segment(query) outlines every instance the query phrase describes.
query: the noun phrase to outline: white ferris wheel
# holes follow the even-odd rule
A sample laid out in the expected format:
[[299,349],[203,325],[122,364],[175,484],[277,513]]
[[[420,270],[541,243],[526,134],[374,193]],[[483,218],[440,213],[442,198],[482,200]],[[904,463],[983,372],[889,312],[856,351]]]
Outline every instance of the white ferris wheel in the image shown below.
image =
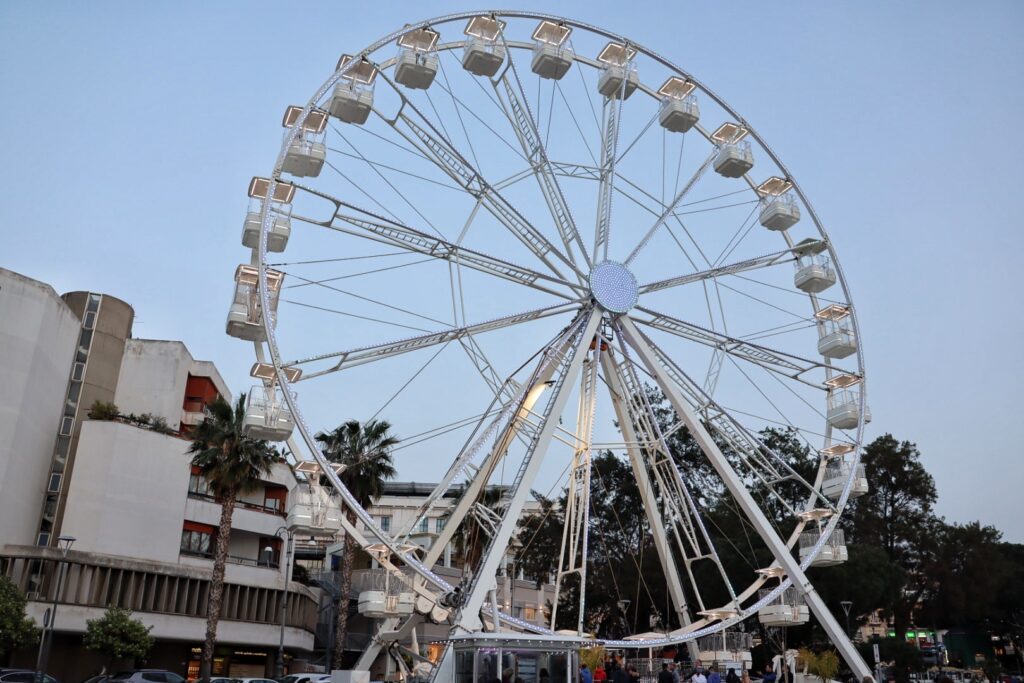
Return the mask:
[[[859,459],[863,427],[870,418],[855,307],[832,244],[800,186],[752,126],[695,76],[624,36],[570,19],[517,11],[458,13],[412,24],[344,56],[307,104],[286,109],[284,141],[272,172],[253,179],[243,237],[252,259],[238,268],[227,333],[255,343],[257,361],[246,423],[254,435],[288,442],[307,471],[324,473],[358,524],[337,520],[349,535],[408,587],[412,612],[383,619],[382,635],[416,619],[450,625],[452,638],[556,638],[551,628],[504,613],[493,589],[531,490],[568,491],[556,584],[571,574],[586,582],[592,492],[591,456],[605,450],[628,462],[637,481],[678,629],[605,645],[644,648],[684,642],[698,656],[697,642],[754,616],[771,627],[805,623],[812,612],[857,674],[870,673],[804,574],[810,565],[842,563],[847,552],[837,523],[848,500],[868,490]],[[412,525],[385,530],[355,501],[320,452],[314,435],[348,418],[389,418],[404,436],[395,460],[440,480]],[[775,560],[739,578],[724,570],[718,552],[730,540],[710,525],[699,486],[717,488]],[[458,587],[431,569],[461,524],[482,524],[489,541]],[[454,489],[463,492],[429,550],[408,543],[411,529]],[[688,431],[715,480],[699,482],[669,447],[672,438]],[[784,433],[816,459],[812,474],[798,472],[765,438],[767,428]],[[693,568],[698,562],[715,569],[729,598],[711,603]],[[497,507],[480,514],[480,493],[494,483],[505,493]],[[671,410],[667,422],[646,387],[656,387]],[[449,675],[457,668],[449,651],[436,671]],[[586,639],[583,604],[579,604],[576,640]],[[371,661],[387,643],[379,636],[366,656]]]

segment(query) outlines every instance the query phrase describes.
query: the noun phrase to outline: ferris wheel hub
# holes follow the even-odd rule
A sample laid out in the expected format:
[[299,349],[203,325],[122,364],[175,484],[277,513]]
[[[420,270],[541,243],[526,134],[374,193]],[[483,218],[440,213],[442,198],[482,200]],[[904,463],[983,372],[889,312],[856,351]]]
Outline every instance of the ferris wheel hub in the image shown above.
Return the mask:
[[595,265],[588,278],[591,295],[600,306],[611,313],[622,314],[627,312],[637,303],[639,294],[637,281],[635,277],[624,264],[615,261],[607,260]]

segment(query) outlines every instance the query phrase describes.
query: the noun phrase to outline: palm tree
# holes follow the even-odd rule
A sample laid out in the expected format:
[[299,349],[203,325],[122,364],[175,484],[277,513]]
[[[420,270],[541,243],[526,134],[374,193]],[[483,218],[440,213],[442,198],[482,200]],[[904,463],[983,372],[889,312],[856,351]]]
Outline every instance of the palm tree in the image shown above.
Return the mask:
[[221,505],[221,514],[215,550],[208,605],[206,634],[202,653],[200,678],[207,681],[210,677],[217,629],[222,605],[224,578],[233,513],[239,495],[254,490],[279,458],[277,451],[266,442],[245,436],[242,431],[245,411],[245,397],[241,396],[234,408],[221,396],[206,406],[206,418],[194,430],[189,451],[193,456],[192,465],[199,468]]
[[[328,433],[318,433],[315,438],[322,446],[324,455],[329,461],[346,466],[339,475],[342,482],[362,507],[366,508],[383,494],[384,482],[394,477],[397,473],[391,460],[390,449],[400,441],[390,433],[391,425],[384,420],[372,420],[362,425],[356,420],[350,420]],[[346,537],[342,559],[339,591],[341,596],[336,618],[334,668],[341,668],[347,631],[348,605],[350,595],[356,546]],[[355,513],[348,509],[345,514],[352,525],[356,523]]]

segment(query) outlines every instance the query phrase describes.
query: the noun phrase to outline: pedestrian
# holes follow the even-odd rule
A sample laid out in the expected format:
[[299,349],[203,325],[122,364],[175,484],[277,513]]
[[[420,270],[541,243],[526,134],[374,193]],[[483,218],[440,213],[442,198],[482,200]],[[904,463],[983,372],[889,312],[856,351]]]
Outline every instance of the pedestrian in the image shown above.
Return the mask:
[[741,683],[751,683],[750,675],[748,670],[744,668],[742,672],[741,679]]
[[700,668],[697,668],[691,679],[691,683],[708,683],[708,680]]
[[717,665],[712,665],[709,673],[707,676],[707,683],[722,683],[721,676],[718,671]]
[[608,677],[604,665],[598,665],[594,670],[592,674],[593,679],[593,683],[605,683]]
[[630,664],[627,668],[627,672],[630,683],[640,683],[640,675],[638,670],[635,665]]
[[764,673],[762,677],[762,683],[775,683],[776,679],[776,675],[773,669],[769,664],[765,668]]
[[674,661],[669,664],[669,670],[672,675],[673,679],[673,683],[680,683],[680,675],[676,664]]
[[726,683],[740,683],[740,680],[736,673],[734,668],[729,668],[727,672],[726,679]]
[[594,678],[586,663],[585,662],[580,665],[580,679],[581,683],[593,683]]
[[657,683],[674,683],[674,679],[668,663],[662,663],[662,668],[658,675],[657,679]]
[[538,683],[550,683],[550,676],[548,670],[545,668],[541,668],[540,670]]
[[611,683],[630,683],[629,675],[624,668],[616,662],[617,663],[613,663],[614,669],[611,678]]

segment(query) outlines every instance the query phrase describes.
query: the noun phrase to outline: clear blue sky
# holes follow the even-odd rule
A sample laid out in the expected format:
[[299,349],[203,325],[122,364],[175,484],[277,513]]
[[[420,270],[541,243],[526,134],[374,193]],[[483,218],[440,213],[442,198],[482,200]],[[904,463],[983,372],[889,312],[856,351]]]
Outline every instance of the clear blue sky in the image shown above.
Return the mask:
[[[1016,2],[674,3],[641,1],[562,3],[554,11],[618,31],[668,56],[713,88],[757,127],[797,177],[822,216],[842,260],[859,311],[874,411],[868,439],[887,431],[917,443],[939,486],[939,511],[953,521],[979,520],[999,526],[1008,540],[1024,541],[1020,507],[1024,452],[1019,438],[1022,361],[1017,348],[1024,333],[1019,266],[1024,239],[1014,203],[1020,194],[1024,145],[1015,127],[1023,118],[1024,6]],[[245,256],[237,244],[247,180],[270,169],[280,143],[280,115],[287,104],[302,103],[328,75],[341,51],[355,50],[408,21],[468,8],[450,3],[268,3],[7,2],[0,4],[0,73],[4,200],[0,207],[0,264],[65,290],[104,291],[129,301],[137,310],[136,336],[184,340],[196,357],[215,360],[232,387],[245,387],[251,354],[222,333],[234,264]]]

